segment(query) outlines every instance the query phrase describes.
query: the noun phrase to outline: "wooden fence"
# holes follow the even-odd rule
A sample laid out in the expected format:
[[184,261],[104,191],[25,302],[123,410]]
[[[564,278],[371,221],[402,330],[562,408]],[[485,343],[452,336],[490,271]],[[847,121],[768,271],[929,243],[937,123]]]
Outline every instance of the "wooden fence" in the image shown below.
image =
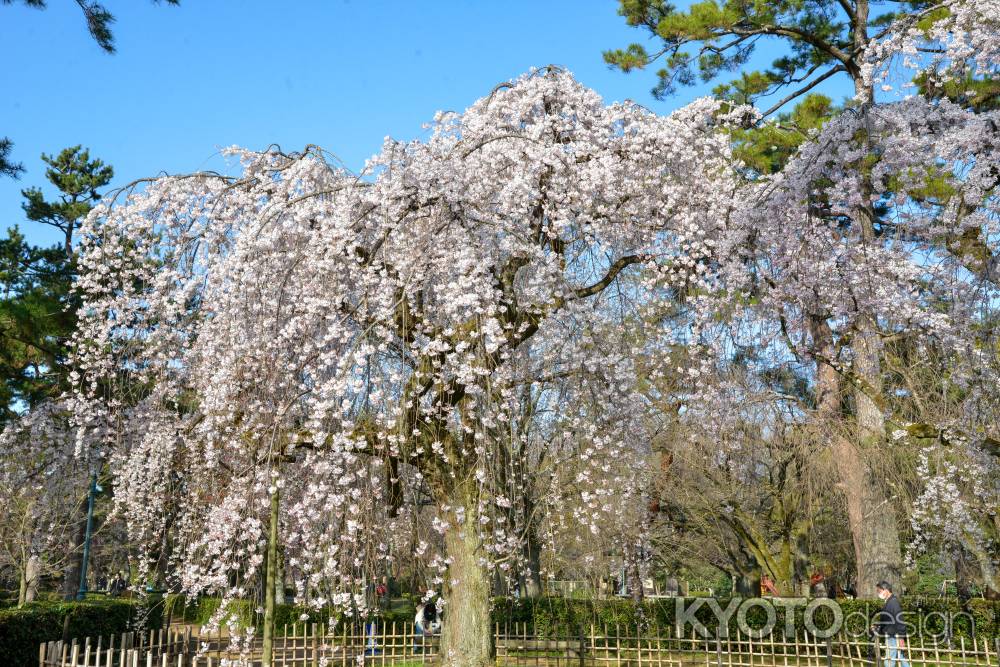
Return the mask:
[[[879,666],[889,657],[885,643],[844,636],[822,638],[806,635],[789,639],[777,632],[761,639],[736,633],[727,637],[673,636],[670,631],[639,631],[633,627],[594,626],[574,636],[537,635],[525,624],[494,627],[497,665],[532,667],[860,667]],[[231,663],[260,666],[260,639],[245,648],[242,654],[230,650],[228,637],[220,635],[204,635],[188,625],[167,630],[74,640],[68,644],[50,642],[39,646],[39,667],[214,667]],[[297,624],[280,629],[275,640],[274,667],[307,667],[360,665],[412,667],[439,664],[439,639],[416,632],[413,624],[389,624],[385,626]],[[911,667],[1000,667],[1000,639],[980,640],[955,639],[948,643],[913,637],[907,644],[902,656]],[[904,666],[898,659],[892,664]]]

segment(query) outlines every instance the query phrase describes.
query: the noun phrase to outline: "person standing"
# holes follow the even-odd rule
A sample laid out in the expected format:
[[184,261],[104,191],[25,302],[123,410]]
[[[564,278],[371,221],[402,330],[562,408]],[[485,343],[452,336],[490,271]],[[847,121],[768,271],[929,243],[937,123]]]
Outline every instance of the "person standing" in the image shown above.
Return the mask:
[[884,607],[877,615],[874,627],[885,639],[886,656],[883,662],[885,667],[911,667],[904,655],[906,639],[906,628],[903,618],[903,614],[899,598],[894,595],[890,583],[881,580],[876,586],[876,592],[879,598],[884,601]]

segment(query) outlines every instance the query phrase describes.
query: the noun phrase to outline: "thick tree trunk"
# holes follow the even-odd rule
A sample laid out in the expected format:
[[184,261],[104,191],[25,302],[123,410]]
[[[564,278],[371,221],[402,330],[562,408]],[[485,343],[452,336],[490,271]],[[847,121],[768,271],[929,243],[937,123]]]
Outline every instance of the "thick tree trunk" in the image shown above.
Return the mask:
[[[900,567],[900,544],[893,509],[883,491],[883,485],[872,476],[870,468],[855,443],[837,431],[837,425],[842,421],[841,404],[842,393],[840,373],[823,360],[817,360],[816,403],[818,415],[830,425],[833,453],[841,490],[846,500],[848,519],[856,560],[856,591],[860,598],[873,596],[876,582],[884,579],[896,585],[899,581]],[[832,360],[835,353],[831,330],[823,317],[813,316],[810,323],[815,349],[823,359]]]
[[478,526],[476,504],[471,491],[459,486],[451,503],[451,507],[465,507],[465,522],[461,525],[452,524],[445,536],[446,555],[451,560],[445,576],[444,596],[446,603],[443,619],[441,646],[442,664],[446,667],[486,667],[493,664],[493,652],[490,610],[490,575],[480,560],[484,558],[483,545],[477,532]]
[[781,549],[775,562],[774,583],[776,588],[781,596],[793,596],[797,594],[796,587],[795,564],[792,545],[789,536],[785,536],[781,544]]
[[275,606],[276,602],[274,581],[276,577],[277,563],[277,550],[279,511],[279,491],[276,485],[271,494],[270,505],[269,532],[266,559],[264,621],[263,634],[263,652],[262,661],[263,667],[273,667],[273,643],[275,624]]
[[[855,546],[859,558],[857,592],[860,597],[875,596],[875,585],[884,579],[895,586],[899,584],[902,564],[901,547],[893,507],[886,494],[882,480],[875,478],[863,456],[855,455],[860,465],[857,469],[857,491],[860,495],[861,509],[867,514],[859,516],[860,532],[864,535],[860,551]],[[858,319],[853,351],[854,360],[853,369],[862,385],[854,388],[855,410],[859,442],[869,451],[873,452],[886,446],[884,412],[874,399],[882,394],[881,361],[882,347],[876,323],[871,317],[861,315]],[[856,212],[866,241],[875,243],[872,211],[863,207]]]

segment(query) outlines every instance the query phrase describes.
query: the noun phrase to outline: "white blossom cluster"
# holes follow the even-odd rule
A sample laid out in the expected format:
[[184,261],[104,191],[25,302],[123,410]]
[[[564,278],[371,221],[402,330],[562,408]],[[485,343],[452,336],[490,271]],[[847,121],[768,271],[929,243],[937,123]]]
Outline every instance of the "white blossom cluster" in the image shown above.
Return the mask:
[[868,85],[881,84],[883,90],[892,90],[891,80],[897,66],[901,66],[911,75],[916,72],[926,76],[929,84],[935,85],[951,81],[963,81],[972,77],[996,77],[1000,63],[1000,40],[997,36],[1000,25],[1000,3],[996,0],[944,0],[896,21],[881,32],[867,48],[863,76]]

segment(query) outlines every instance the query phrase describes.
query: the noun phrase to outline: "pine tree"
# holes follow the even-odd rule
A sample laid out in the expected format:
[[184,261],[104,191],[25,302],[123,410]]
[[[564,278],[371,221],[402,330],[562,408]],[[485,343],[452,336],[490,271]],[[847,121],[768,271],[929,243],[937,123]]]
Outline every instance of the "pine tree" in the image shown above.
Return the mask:
[[41,248],[28,244],[17,226],[8,229],[7,238],[0,241],[0,366],[3,382],[0,386],[0,420],[11,418],[17,409],[30,408],[63,389],[60,370],[65,354],[64,342],[75,321],[73,313],[69,311],[71,272],[61,247]]
[[65,235],[62,243],[47,248],[30,245],[17,227],[9,228],[7,238],[0,241],[0,372],[4,381],[0,391],[0,419],[4,419],[49,397],[57,395],[66,388],[66,345],[76,322],[76,301],[71,290],[75,266],[73,254],[73,233],[101,195],[99,189],[108,184],[113,176],[113,169],[98,159],[91,159],[88,151],[79,145],[61,151],[57,156],[41,155],[47,164],[46,177],[60,192],[55,201],[47,201],[40,188],[32,187],[21,191],[26,200],[22,206],[29,220],[56,227]]
[[71,255],[74,232],[100,196],[98,190],[109,183],[113,176],[113,169],[98,159],[91,160],[87,150],[79,145],[62,150],[57,156],[42,154],[42,159],[49,167],[46,171],[46,177],[60,192],[58,201],[50,202],[45,200],[42,191],[35,186],[21,191],[26,200],[22,207],[28,219],[57,228],[64,234],[64,251],[67,258]]

